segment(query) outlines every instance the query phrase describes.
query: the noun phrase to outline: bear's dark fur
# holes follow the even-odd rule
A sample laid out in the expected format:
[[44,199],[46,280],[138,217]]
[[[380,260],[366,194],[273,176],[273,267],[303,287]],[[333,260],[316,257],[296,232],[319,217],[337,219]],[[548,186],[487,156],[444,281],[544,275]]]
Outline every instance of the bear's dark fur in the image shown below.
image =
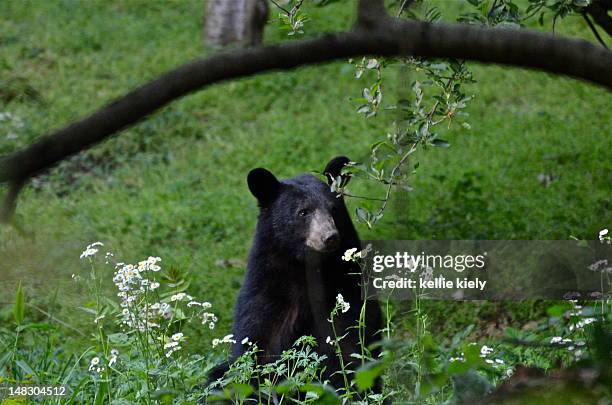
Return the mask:
[[[260,213],[250,254],[245,279],[236,304],[233,329],[234,338],[237,342],[232,349],[232,362],[248,348],[240,342],[247,337],[261,350],[259,361],[264,363],[276,360],[283,350],[290,348],[296,339],[304,335],[313,335],[318,341],[317,351],[327,356],[325,377],[338,387],[340,376],[332,374],[339,369],[339,361],[332,345],[326,343],[327,336],[333,336],[328,320],[339,293],[351,307],[346,313],[339,313],[335,320],[337,336],[348,334],[341,342],[345,365],[356,366],[356,359],[349,354],[360,353],[358,329],[350,327],[357,325],[362,307],[360,267],[356,264],[342,260],[343,253],[350,248],[360,248],[360,241],[342,198],[315,176],[306,173],[280,182],[270,171],[259,168],[251,171],[248,176],[249,189],[258,201]],[[380,309],[376,301],[368,301],[366,308],[366,346],[377,340],[375,336],[381,326]],[[345,157],[337,157],[329,162],[323,173],[330,179],[340,177],[342,167],[350,161]]]

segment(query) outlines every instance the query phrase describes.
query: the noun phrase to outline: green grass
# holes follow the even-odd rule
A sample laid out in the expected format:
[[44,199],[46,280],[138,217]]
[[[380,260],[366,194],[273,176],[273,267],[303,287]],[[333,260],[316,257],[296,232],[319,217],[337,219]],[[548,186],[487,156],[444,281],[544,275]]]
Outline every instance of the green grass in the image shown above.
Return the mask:
[[[386,117],[366,120],[356,113],[350,97],[358,97],[366,81],[354,79],[352,67],[340,62],[283,73],[272,73],[211,87],[170,105],[143,122],[53,170],[22,193],[15,219],[17,226],[0,228],[0,319],[9,320],[14,288],[21,279],[30,300],[78,329],[92,320],[75,308],[92,302],[69,277],[86,269],[77,256],[91,241],[100,240],[122,261],[133,262],[151,255],[163,256],[163,264],[189,272],[191,280],[190,293],[211,301],[221,321],[213,336],[222,336],[230,327],[234,300],[245,268],[218,266],[219,259],[246,259],[257,215],[257,206],[244,181],[249,170],[262,165],[283,178],[322,167],[330,157],[343,153],[359,161],[367,158],[370,144],[384,135],[390,121]],[[384,221],[373,230],[358,226],[362,239],[386,238],[409,239],[564,239],[572,235],[591,239],[610,222],[612,96],[605,90],[571,79],[517,69],[472,64],[477,82],[468,89],[476,96],[468,109],[472,131],[452,127],[445,135],[452,148],[427,150],[416,157],[421,166],[413,181],[414,192],[398,197]],[[205,54],[201,38],[202,2],[95,2],[49,1],[27,2],[0,2],[0,79],[22,92],[26,85],[38,94],[37,100],[24,97],[0,101],[0,109],[21,117],[25,126],[16,130],[17,140],[4,139],[8,128],[0,126],[0,152],[7,153],[86,114],[170,68]],[[349,27],[353,10],[341,3],[325,9],[308,8],[307,35]],[[561,24],[561,32],[591,38],[583,21],[568,19]],[[394,98],[402,80],[390,69],[386,93]],[[66,328],[65,338],[79,347],[89,342]],[[286,40],[285,35],[272,25],[266,34],[270,41]],[[540,173],[553,174],[555,180],[546,188],[537,180]],[[201,330],[202,339],[192,343],[206,348],[213,334]],[[354,184],[355,189],[382,196],[383,191]],[[45,318],[30,308],[27,317]]]

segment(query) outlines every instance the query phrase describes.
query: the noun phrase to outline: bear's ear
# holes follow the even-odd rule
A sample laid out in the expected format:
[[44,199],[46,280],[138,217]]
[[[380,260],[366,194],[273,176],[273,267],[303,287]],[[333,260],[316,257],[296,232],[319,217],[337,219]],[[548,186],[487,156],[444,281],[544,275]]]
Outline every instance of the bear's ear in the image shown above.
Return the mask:
[[[331,185],[334,179],[341,175],[342,168],[347,165],[351,160],[345,156],[337,156],[329,161],[325,168],[323,172],[327,180],[329,185]],[[347,184],[351,176],[344,175],[342,178],[341,187]]]
[[280,187],[280,183],[274,175],[268,170],[261,168],[257,168],[250,171],[247,178],[248,188],[261,204],[267,203],[273,200],[276,196]]

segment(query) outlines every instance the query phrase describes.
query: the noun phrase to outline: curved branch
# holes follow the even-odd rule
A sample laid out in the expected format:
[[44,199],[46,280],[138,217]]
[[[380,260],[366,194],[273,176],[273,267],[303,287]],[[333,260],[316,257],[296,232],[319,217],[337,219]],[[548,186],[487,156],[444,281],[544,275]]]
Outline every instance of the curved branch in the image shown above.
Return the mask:
[[365,55],[406,55],[443,58],[448,57],[535,69],[581,78],[612,89],[612,53],[587,41],[557,37],[532,31],[513,30],[462,25],[430,24],[421,22],[397,20],[383,16],[385,24],[377,23],[374,29],[357,29],[351,32],[329,35],[315,39],[291,42],[279,45],[238,50],[187,63],[132,91],[123,97],[83,119],[42,138],[25,148],[0,159],[0,182],[19,184],[62,160],[99,142],[111,135],[135,123],[172,101],[211,84],[274,70],[287,70],[301,66]]

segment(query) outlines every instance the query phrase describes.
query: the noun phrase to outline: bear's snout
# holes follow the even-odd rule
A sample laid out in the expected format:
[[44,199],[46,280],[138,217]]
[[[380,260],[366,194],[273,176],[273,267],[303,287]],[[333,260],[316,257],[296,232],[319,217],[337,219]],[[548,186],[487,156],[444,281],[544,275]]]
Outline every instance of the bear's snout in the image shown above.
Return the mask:
[[328,212],[319,209],[314,212],[311,220],[306,240],[306,245],[310,248],[315,251],[326,253],[337,249],[340,245],[340,236],[333,218]]
[[340,245],[340,240],[339,233],[335,232],[331,234],[325,239],[325,247],[327,251],[332,251],[337,249]]

